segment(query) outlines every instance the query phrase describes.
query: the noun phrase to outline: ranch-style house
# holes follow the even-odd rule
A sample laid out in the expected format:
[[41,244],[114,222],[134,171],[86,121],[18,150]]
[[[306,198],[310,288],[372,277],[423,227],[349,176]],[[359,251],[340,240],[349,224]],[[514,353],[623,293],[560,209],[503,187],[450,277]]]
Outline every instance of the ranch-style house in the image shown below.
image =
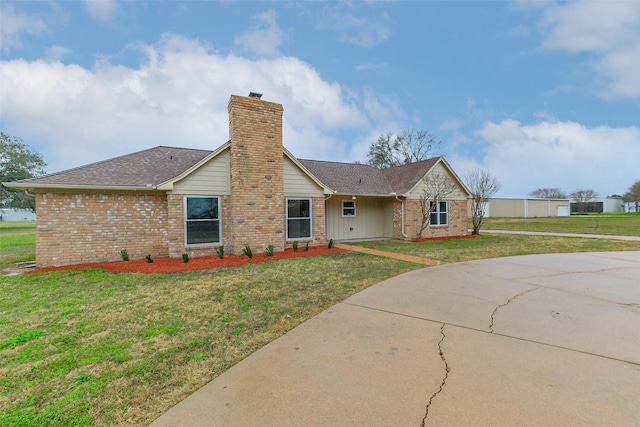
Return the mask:
[[300,244],[325,245],[330,238],[338,242],[380,238],[414,240],[418,235],[422,218],[420,200],[429,176],[448,175],[457,184],[457,190],[445,200],[439,201],[423,237],[461,236],[467,234],[467,201],[470,193],[443,157],[439,157],[387,169],[378,169],[368,165],[297,159],[283,146],[282,129],[283,105],[263,100],[253,92],[249,97],[232,95],[228,104],[230,139],[213,151],[161,146],[44,176],[4,184],[10,187],[24,189],[36,198],[36,261],[38,266],[56,265],[120,259],[120,250],[126,250],[132,259],[141,258],[148,254],[154,257],[179,257],[186,252],[192,257],[210,255],[222,244],[226,253],[239,254],[247,244],[256,252],[263,252],[268,245],[273,245],[276,251],[282,251],[297,240]]

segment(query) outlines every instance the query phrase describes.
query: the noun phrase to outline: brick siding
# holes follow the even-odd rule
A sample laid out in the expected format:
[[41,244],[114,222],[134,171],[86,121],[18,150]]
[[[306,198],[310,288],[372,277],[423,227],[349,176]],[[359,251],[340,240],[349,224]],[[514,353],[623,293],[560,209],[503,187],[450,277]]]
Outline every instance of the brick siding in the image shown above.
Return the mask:
[[167,256],[167,209],[166,196],[136,193],[126,194],[89,194],[43,193],[36,195],[37,222],[36,235],[36,259],[39,266],[110,260],[120,260],[120,250],[126,249],[131,259],[142,258],[149,253],[155,257]]
[[[448,224],[445,226],[435,226],[429,225],[423,232],[422,238],[437,237],[460,236],[468,234],[467,217],[467,200],[450,200],[448,203]],[[401,225],[401,212],[402,206],[400,202],[394,203],[394,238],[404,240],[414,240],[418,238],[422,216],[420,204],[420,200],[412,199],[405,200],[405,229],[406,239],[402,236]]]

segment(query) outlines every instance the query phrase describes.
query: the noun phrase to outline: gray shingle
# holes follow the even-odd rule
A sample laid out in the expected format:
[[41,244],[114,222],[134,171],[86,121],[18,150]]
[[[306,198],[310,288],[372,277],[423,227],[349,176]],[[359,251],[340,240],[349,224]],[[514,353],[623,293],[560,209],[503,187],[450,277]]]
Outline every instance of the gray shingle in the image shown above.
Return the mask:
[[401,194],[405,193],[412,189],[424,175],[441,159],[439,157],[429,159],[409,164],[394,167],[382,170],[382,171],[389,183],[396,193]]
[[300,162],[320,181],[333,190],[341,194],[367,194],[371,195],[376,194],[389,194],[393,192],[387,180],[381,170],[371,166],[362,164],[343,163],[323,161],[307,160],[299,159]]
[[179,175],[213,152],[211,151],[159,146],[153,148],[91,164],[41,177],[18,181],[20,183],[52,185],[80,185],[105,187],[106,186],[125,186],[142,187],[148,184],[158,185]]

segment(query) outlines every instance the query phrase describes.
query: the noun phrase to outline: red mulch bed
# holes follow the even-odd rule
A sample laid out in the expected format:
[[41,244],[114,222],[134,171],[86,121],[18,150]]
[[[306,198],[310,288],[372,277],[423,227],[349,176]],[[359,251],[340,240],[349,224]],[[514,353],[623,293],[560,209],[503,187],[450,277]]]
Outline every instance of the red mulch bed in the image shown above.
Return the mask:
[[296,252],[289,248],[282,252],[275,252],[273,256],[267,256],[263,253],[253,255],[251,259],[243,255],[225,255],[223,260],[213,256],[207,256],[190,258],[187,264],[180,258],[155,258],[151,264],[144,259],[128,261],[100,262],[77,264],[54,267],[46,267],[35,269],[31,273],[82,269],[87,268],[103,269],[108,272],[113,273],[175,273],[199,270],[205,270],[223,267],[229,267],[273,261],[284,259],[333,254],[348,252],[349,251],[337,248],[329,248],[325,246],[310,247],[308,251],[300,249]]
[[465,239],[471,239],[480,237],[477,235],[464,235],[462,236],[455,236],[439,237],[423,238],[414,240],[414,242],[421,243],[419,242],[438,241],[452,240]]

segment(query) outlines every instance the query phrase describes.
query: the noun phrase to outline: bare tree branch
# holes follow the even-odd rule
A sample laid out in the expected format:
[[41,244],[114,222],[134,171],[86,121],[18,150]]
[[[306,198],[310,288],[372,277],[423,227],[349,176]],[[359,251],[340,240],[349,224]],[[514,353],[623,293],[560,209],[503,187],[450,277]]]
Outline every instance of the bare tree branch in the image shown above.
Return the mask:
[[553,199],[567,199],[567,194],[559,188],[539,188],[530,192],[529,195],[530,197],[539,198],[546,199],[544,198]]
[[486,205],[488,201],[501,187],[500,182],[487,171],[482,169],[477,168],[471,170],[466,173],[464,179],[467,186],[472,195],[471,202],[471,209],[473,229],[472,234],[478,235],[483,223]]
[[569,195],[572,200],[576,203],[578,207],[579,213],[584,213],[590,201],[596,197],[597,197],[597,193],[593,190],[589,189],[581,189],[573,192]]
[[437,141],[434,136],[425,130],[421,130],[407,129],[394,136],[393,132],[388,132],[380,136],[376,142],[372,143],[367,154],[366,163],[377,168],[386,168],[415,162],[427,159],[433,151],[440,147],[442,141]]
[[420,198],[421,216],[421,224],[416,238],[422,238],[424,230],[431,224],[431,216],[436,210],[439,202],[445,201],[457,192],[459,188],[457,184],[448,174],[440,173],[435,173],[421,178],[425,184],[424,190]]

